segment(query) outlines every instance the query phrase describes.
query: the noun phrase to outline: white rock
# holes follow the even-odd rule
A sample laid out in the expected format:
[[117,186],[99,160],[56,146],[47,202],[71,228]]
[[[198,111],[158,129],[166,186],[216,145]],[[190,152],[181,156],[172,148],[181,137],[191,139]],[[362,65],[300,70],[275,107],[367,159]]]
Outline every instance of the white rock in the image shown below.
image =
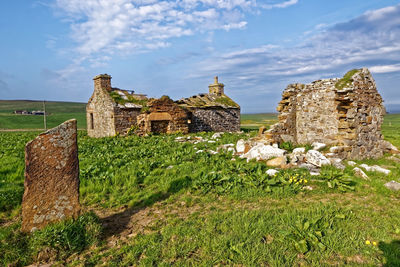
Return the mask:
[[359,166],[363,168],[367,171],[372,171],[372,168],[366,164],[362,164]]
[[221,137],[223,134],[223,132],[216,132],[218,133],[214,133],[211,138],[213,139],[217,139]]
[[342,163],[342,159],[338,158],[331,158],[329,159],[332,165],[337,168],[343,170],[345,169],[345,167]]
[[296,155],[300,155],[305,153],[306,149],[303,147],[299,147],[301,148],[297,148],[293,149],[292,154]]
[[195,154],[205,152],[203,150],[199,150],[195,152],[197,153]]
[[235,153],[235,149],[232,147],[228,147],[227,151],[230,152]]
[[175,166],[171,165],[167,167],[167,169],[171,169]]
[[270,176],[274,176],[280,171],[278,171],[274,169],[269,169],[266,171],[266,175],[267,174]]
[[356,176],[358,176],[364,179],[369,180],[369,177],[362,171],[363,170],[357,167],[356,166],[353,170]]
[[211,154],[216,155],[214,154],[218,154],[218,152],[217,151],[209,150],[208,152]]
[[317,176],[321,174],[318,172],[310,172],[311,177],[312,176]]
[[209,140],[208,143],[215,143],[217,142],[213,140]]
[[313,187],[309,186],[304,186],[303,189],[306,190],[312,191],[313,189]]
[[279,148],[278,144],[276,143],[275,143],[271,145],[275,148]]
[[375,165],[371,167],[372,172],[373,171],[382,173],[386,175],[388,175],[392,172],[390,170],[383,168],[377,165]]
[[245,149],[245,141],[242,139],[238,140],[238,141],[236,145],[236,151],[239,153],[244,153]]
[[400,190],[400,183],[399,183],[395,181],[391,181],[387,183],[384,186],[389,189],[392,190],[396,191]]
[[347,163],[348,165],[353,167],[357,165],[357,163],[353,161],[348,161]]
[[313,150],[317,150],[318,151],[326,147],[326,144],[317,142],[313,142],[315,143],[312,143]]
[[325,156],[328,157],[333,158],[331,157],[335,157],[338,155],[335,153],[326,153]]
[[261,144],[251,148],[247,153],[241,156],[242,158],[246,158],[249,160],[253,159],[260,160],[266,160],[270,159],[274,157],[283,157],[286,151],[282,149],[276,148],[272,146],[268,145],[261,145]]
[[323,155],[318,151],[314,150],[309,150],[306,155],[306,160],[307,162],[316,166],[320,167],[324,165],[329,165],[331,164],[329,160]]

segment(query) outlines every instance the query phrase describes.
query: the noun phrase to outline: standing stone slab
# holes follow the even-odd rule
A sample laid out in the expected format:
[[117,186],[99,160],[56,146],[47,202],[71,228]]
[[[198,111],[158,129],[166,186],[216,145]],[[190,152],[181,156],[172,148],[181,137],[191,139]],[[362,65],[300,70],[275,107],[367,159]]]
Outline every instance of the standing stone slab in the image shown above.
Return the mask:
[[22,204],[22,230],[27,232],[42,228],[52,222],[59,221],[66,218],[77,217],[80,211],[79,196],[79,168],[77,138],[77,124],[76,120],[68,120],[62,124],[41,134],[33,140],[27,143],[25,150],[25,173],[24,192]]

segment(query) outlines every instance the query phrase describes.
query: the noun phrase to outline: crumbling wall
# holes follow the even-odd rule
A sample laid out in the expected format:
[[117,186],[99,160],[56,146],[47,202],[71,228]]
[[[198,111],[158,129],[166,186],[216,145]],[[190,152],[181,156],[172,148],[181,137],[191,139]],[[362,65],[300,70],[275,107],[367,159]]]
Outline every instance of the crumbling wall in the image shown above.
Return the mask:
[[190,132],[214,131],[219,132],[235,132],[240,131],[240,110],[241,109],[237,108],[208,107],[210,108],[190,108]]
[[295,144],[310,144],[314,142],[320,142],[330,145],[338,145],[337,152],[344,158],[360,159],[381,157],[388,145],[383,139],[381,132],[381,125],[383,121],[384,108],[382,99],[377,90],[376,84],[367,68],[349,71],[342,79],[333,79],[319,80],[307,85],[299,84],[290,84],[283,93],[282,100],[279,104],[277,109],[280,113],[278,123],[272,126],[270,130],[266,132],[265,137],[275,142],[284,142],[289,141]]
[[125,135],[130,130],[132,126],[136,128],[137,122],[137,118],[141,112],[141,108],[133,108],[129,109],[125,108],[121,108],[117,106],[117,107],[114,108],[114,116],[115,128],[116,132],[121,133],[119,134]]
[[[164,96],[159,99],[153,99],[148,102],[149,112],[141,114],[137,117],[137,129],[136,133],[140,135],[144,135],[154,131],[157,133],[174,133],[178,132],[183,133],[189,133],[188,120],[188,112],[184,109],[179,106],[172,100],[168,96]],[[162,128],[167,124],[165,132]]]

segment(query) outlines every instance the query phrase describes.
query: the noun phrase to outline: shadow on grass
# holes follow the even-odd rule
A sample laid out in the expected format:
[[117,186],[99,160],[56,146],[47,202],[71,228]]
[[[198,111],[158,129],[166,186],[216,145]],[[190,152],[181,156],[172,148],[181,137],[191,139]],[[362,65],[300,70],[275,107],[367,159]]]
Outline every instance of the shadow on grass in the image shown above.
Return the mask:
[[168,199],[172,195],[179,192],[183,189],[190,187],[191,183],[190,177],[185,177],[171,182],[166,192],[157,192],[146,198],[141,201],[137,205],[128,208],[122,212],[114,214],[110,216],[101,219],[102,224],[104,228],[103,231],[103,238],[107,239],[107,238],[121,233],[126,230],[130,221],[132,216],[138,212],[158,202]]
[[383,255],[386,260],[386,261],[383,266],[389,267],[396,266],[400,266],[400,240],[395,240],[390,243],[380,242],[379,244],[379,248],[383,253]]

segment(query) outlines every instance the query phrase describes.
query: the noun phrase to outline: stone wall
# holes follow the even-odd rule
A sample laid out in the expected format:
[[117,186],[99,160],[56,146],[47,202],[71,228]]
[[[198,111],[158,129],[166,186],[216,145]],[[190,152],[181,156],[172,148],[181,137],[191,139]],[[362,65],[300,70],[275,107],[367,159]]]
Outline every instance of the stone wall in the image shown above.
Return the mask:
[[87,105],[86,109],[87,121],[87,132],[90,137],[99,137],[114,136],[116,133],[115,129],[114,114],[114,107],[113,102],[111,98],[106,90],[100,87],[95,87],[93,94]]
[[160,133],[174,133],[178,132],[183,133],[189,133],[188,120],[188,115],[187,111],[179,106],[172,100],[168,97],[164,96],[159,99],[154,99],[148,102],[149,111],[148,113],[140,114],[137,119],[137,134],[142,135],[147,134],[151,132]]
[[134,108],[130,109],[124,108],[115,107],[114,109],[114,113],[115,131],[120,134],[125,135],[131,128],[133,126],[135,127],[137,124],[137,116],[141,113],[141,109],[139,108]]
[[339,146],[338,151],[343,158],[349,158],[358,159],[379,157],[383,155],[385,144],[381,131],[381,125],[383,121],[384,108],[382,99],[377,90],[376,85],[369,71],[365,68],[348,72],[343,79],[329,79],[316,81],[310,84],[290,84],[282,94],[282,100],[279,104],[277,109],[280,113],[278,123],[272,126],[270,130],[264,136],[279,143],[289,141],[295,144],[310,144],[314,142],[321,142],[326,144]]
[[207,108],[190,108],[190,121],[189,128],[190,132],[214,131],[219,132],[235,132],[240,131],[240,108],[230,108],[212,107]]

